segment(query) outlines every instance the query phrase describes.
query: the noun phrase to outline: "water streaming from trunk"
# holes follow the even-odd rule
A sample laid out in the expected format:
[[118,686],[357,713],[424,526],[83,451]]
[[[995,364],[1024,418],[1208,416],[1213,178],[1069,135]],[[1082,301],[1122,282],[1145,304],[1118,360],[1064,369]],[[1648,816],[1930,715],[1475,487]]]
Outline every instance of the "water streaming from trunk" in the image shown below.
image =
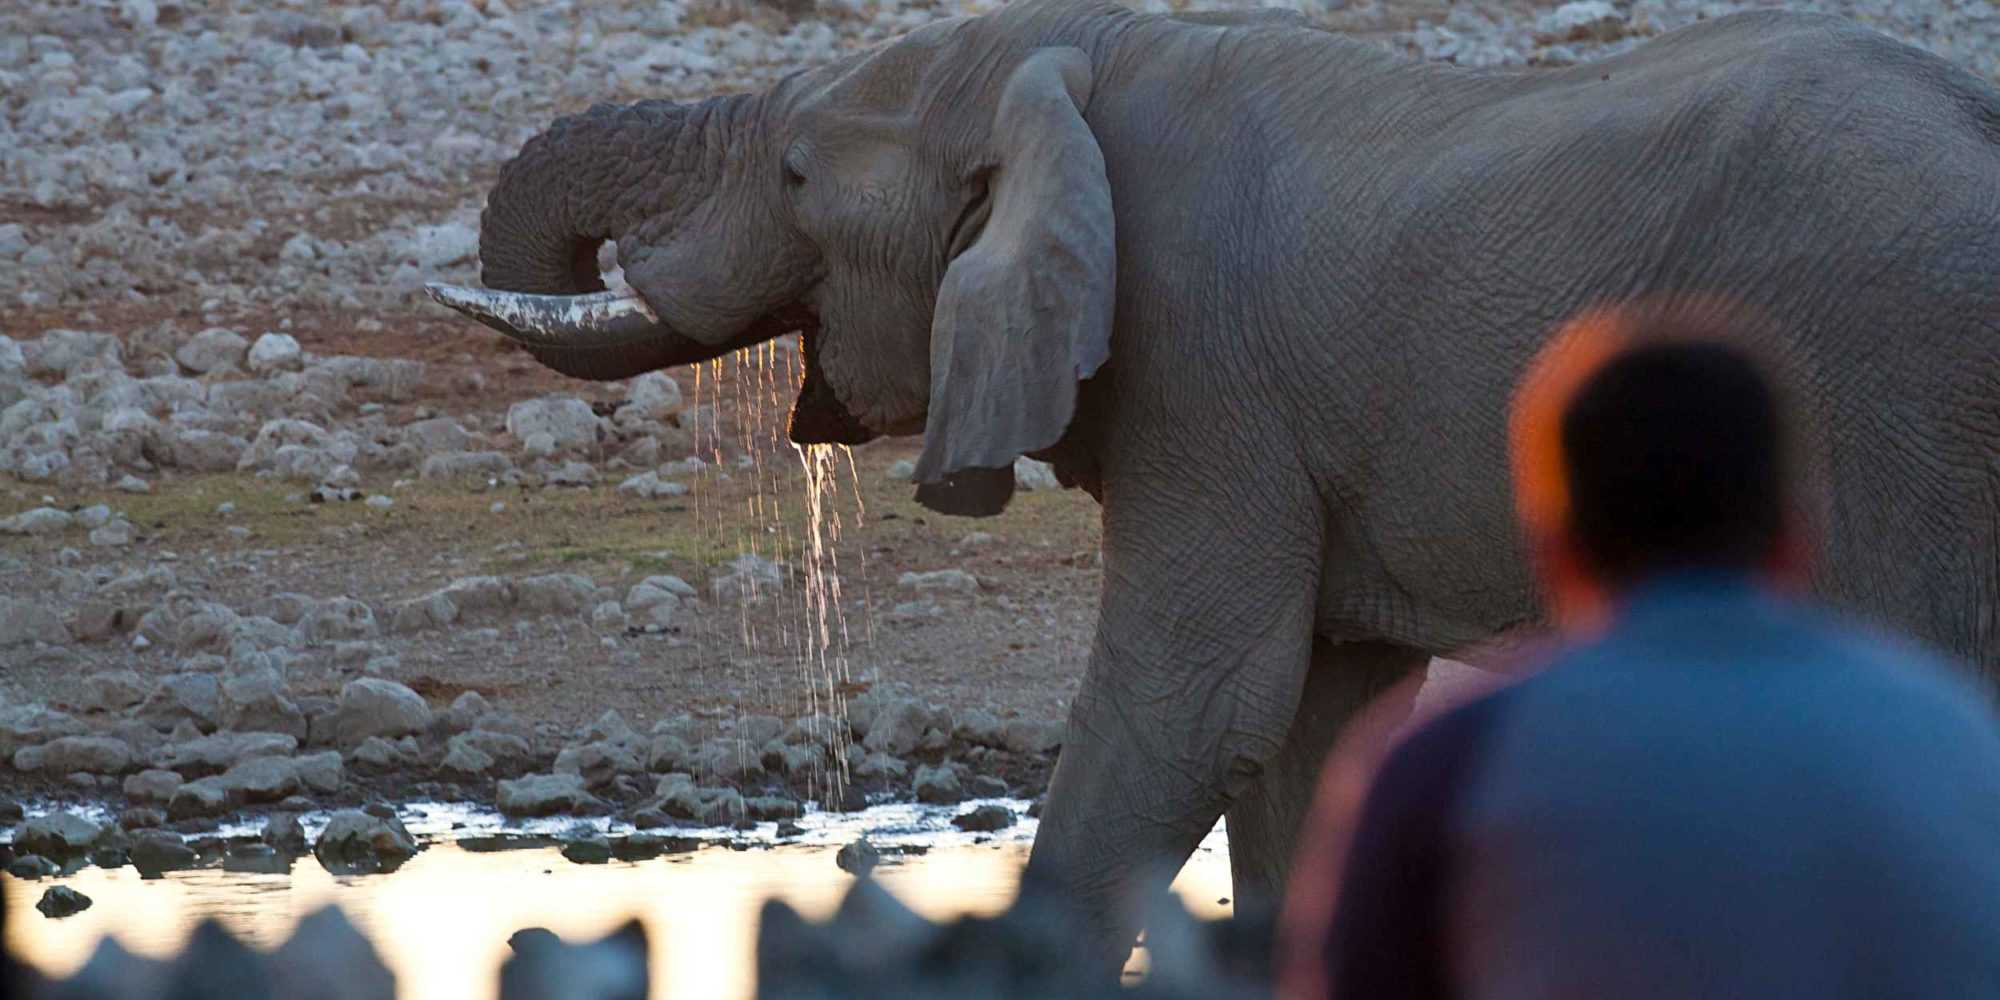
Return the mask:
[[[696,367],[691,407],[711,407],[716,420],[695,419],[694,453],[706,462],[692,495],[696,528],[707,554],[770,561],[781,567],[774,584],[757,576],[754,565],[734,567],[746,591],[731,622],[748,660],[787,653],[796,665],[796,688],[773,692],[800,717],[822,715],[830,720],[831,764],[810,776],[810,794],[822,801],[838,801],[847,782],[846,757],[850,736],[845,722],[847,690],[857,677],[854,661],[857,633],[864,643],[874,630],[865,551],[842,553],[844,537],[855,538],[866,514],[857,462],[845,446],[792,444],[787,436],[789,411],[805,372],[797,344],[791,339],[758,345]],[[711,489],[726,478],[749,477],[740,512],[722,509],[721,491]],[[851,621],[848,601],[856,596],[840,577],[840,562],[845,553],[860,573],[859,623]],[[751,678],[733,656],[723,667],[738,688],[774,683],[776,678]],[[702,616],[694,629],[697,643],[713,635],[713,617]],[[801,476],[789,462],[768,460],[790,449]],[[733,648],[733,643],[717,641],[710,648]]]

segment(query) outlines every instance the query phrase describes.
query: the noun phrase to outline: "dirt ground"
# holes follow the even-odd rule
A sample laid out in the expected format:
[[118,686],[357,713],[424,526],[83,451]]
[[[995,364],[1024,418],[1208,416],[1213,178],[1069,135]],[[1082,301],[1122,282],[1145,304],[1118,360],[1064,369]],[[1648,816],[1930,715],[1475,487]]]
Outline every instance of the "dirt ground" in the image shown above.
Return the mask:
[[[791,718],[825,706],[830,689],[850,696],[886,679],[956,708],[988,708],[1004,718],[1061,719],[1082,670],[1098,591],[1096,503],[1078,491],[1024,492],[1003,516],[979,520],[939,516],[914,504],[911,484],[889,478],[891,464],[917,455],[916,440],[881,441],[835,456],[821,531],[842,592],[819,650],[816,609],[808,606],[808,497],[801,455],[781,439],[787,395],[776,400],[752,361],[733,359],[699,373],[677,373],[690,403],[720,403],[723,441],[696,450],[710,462],[686,496],[647,500],[619,493],[614,474],[589,487],[505,486],[363,475],[360,492],[394,497],[392,509],[301,500],[302,484],[248,474],[161,475],[148,495],[0,478],[0,518],[41,505],[75,510],[102,503],[122,512],[142,531],[140,542],[109,560],[64,538],[0,538],[0,554],[21,561],[9,580],[28,586],[48,584],[46,571],[80,566],[116,574],[165,565],[206,598],[249,612],[274,593],[354,597],[377,610],[466,576],[577,573],[617,592],[649,575],[677,574],[704,593],[699,605],[669,632],[654,636],[595,626],[585,617],[475,622],[326,656],[323,669],[292,677],[293,693],[332,696],[374,656],[395,656],[393,675],[440,706],[466,689],[531,719],[573,728],[615,707],[635,726],[685,711],[709,720],[768,713]],[[410,400],[378,410],[395,425],[438,413],[499,419],[512,402],[559,391],[614,404],[618,390],[554,376],[476,327],[448,318],[412,327],[406,321],[375,335],[295,324],[292,332],[308,352],[426,360],[426,380]],[[9,650],[5,684],[58,708],[84,705],[83,679],[95,669],[126,668],[165,675],[182,667],[175,654],[138,654],[112,642],[35,655]],[[797,567],[786,584],[746,602],[709,597],[709,578],[741,551]],[[897,582],[904,573],[960,568],[978,577],[977,593],[915,593]],[[143,329],[150,318],[101,315],[100,329]]]

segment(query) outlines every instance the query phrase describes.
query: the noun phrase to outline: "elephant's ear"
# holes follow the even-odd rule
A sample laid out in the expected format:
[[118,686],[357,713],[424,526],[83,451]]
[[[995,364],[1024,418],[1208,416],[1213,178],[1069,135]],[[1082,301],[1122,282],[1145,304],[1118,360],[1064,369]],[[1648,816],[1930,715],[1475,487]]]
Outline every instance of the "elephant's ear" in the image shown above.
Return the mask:
[[1085,53],[1073,48],[1048,48],[1033,53],[1010,75],[1001,96],[991,134],[996,165],[990,183],[988,221],[978,238],[950,264],[940,289],[931,336],[931,381],[924,449],[916,470],[919,502],[946,513],[982,515],[997,513],[1012,492],[1011,466],[1019,455],[1053,445],[1064,435],[1075,409],[1079,380],[1092,376],[1108,357],[1114,302],[1115,252],[1112,202],[1103,157],[1082,113],[1090,95],[1091,70]]

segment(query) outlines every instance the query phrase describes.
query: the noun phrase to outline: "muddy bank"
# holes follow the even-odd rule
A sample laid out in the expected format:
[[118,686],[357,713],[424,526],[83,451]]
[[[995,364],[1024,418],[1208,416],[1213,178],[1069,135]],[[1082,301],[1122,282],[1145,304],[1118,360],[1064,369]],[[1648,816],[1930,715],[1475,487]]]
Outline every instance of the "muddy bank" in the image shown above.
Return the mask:
[[[267,714],[298,721],[292,732],[201,726],[198,689],[248,687],[243,675],[176,674],[124,709],[80,716],[33,704],[5,710],[0,735],[10,742],[9,796],[87,804],[95,821],[69,810],[24,821],[20,801],[0,802],[0,815],[19,823],[10,838],[18,848],[55,844],[67,860],[122,846],[153,831],[198,835],[258,818],[362,807],[395,815],[385,802],[425,799],[467,804],[511,818],[603,818],[646,832],[740,827],[796,821],[810,809],[841,813],[888,801],[949,805],[973,799],[1035,798],[1045,784],[1060,742],[1060,726],[1002,722],[986,712],[954,713],[884,686],[847,701],[842,716],[749,716],[709,726],[685,715],[664,719],[641,734],[612,709],[578,731],[555,738],[470,691],[435,713],[421,695],[393,681],[370,677],[348,682],[338,700]],[[284,702],[283,686],[266,674],[252,674],[256,689],[274,702]]]
[[23,882],[57,881],[87,869],[130,870],[147,880],[170,873],[204,870],[283,875],[301,864],[315,865],[332,875],[389,875],[427,849],[441,845],[475,853],[555,849],[567,862],[583,865],[639,861],[706,850],[759,851],[782,847],[824,849],[826,865],[860,878],[881,865],[927,854],[931,849],[990,844],[1029,844],[1035,827],[1035,803],[1026,799],[989,798],[953,805],[883,804],[847,812],[823,811],[812,805],[784,818],[650,826],[613,816],[509,816],[475,803],[430,801],[246,814],[192,831],[160,827],[132,827],[103,806],[37,802],[17,824],[0,831],[0,868]]

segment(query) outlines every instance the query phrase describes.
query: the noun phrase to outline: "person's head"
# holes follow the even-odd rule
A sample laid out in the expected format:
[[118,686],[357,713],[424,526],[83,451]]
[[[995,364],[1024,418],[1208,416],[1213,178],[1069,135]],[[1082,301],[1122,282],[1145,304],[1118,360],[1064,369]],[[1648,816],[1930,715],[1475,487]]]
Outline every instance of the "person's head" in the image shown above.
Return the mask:
[[1588,625],[1625,590],[1665,573],[1693,568],[1750,572],[1774,584],[1795,584],[1803,574],[1806,547],[1793,493],[1795,450],[1791,415],[1772,373],[1753,355],[1731,313],[1710,304],[1681,303],[1592,312],[1567,326],[1536,359],[1516,399],[1512,426],[1517,500],[1539,573],[1560,618],[1571,625]]

